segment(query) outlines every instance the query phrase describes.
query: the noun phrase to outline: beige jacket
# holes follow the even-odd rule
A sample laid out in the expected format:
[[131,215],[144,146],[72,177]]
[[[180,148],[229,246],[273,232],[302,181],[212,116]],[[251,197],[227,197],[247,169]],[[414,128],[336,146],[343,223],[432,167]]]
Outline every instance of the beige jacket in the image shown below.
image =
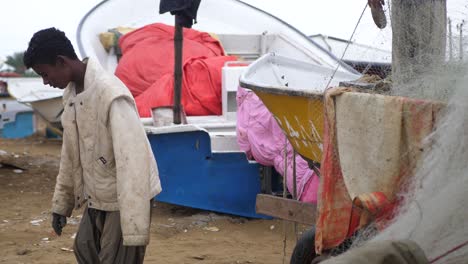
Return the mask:
[[88,59],[84,83],[84,91],[77,95],[75,93],[75,86],[72,82],[65,90],[63,97],[64,109],[61,119],[64,130],[60,167],[53,198],[52,211],[65,216],[70,216],[74,207],[79,208],[86,204],[88,207],[106,211],[120,211],[121,217],[121,223],[124,245],[131,246],[146,245],[149,241],[150,211],[150,199],[162,191],[160,183],[156,162],[144,130],[140,121],[133,98],[123,83],[116,77],[104,71],[96,60]]

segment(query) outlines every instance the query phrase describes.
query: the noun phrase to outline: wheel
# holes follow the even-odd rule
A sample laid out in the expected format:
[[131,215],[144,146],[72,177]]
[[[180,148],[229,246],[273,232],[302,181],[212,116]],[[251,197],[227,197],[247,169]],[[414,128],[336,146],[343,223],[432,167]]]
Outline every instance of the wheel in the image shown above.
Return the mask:
[[315,252],[315,226],[313,228],[307,231],[302,235],[298,241],[295,246],[291,257],[290,264],[310,264],[315,257],[317,256]]

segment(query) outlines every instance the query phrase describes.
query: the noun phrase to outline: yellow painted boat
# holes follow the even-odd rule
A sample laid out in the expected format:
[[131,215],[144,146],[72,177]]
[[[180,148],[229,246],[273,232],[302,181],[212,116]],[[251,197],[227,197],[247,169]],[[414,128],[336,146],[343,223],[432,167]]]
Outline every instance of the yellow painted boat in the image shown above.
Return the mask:
[[336,86],[342,81],[356,80],[361,76],[344,69],[339,69],[335,73],[335,69],[296,60],[270,53],[265,55],[250,65],[241,77],[240,82],[241,87],[253,90],[273,115],[296,151],[309,162],[321,162],[322,152],[323,118],[323,95],[327,86]]

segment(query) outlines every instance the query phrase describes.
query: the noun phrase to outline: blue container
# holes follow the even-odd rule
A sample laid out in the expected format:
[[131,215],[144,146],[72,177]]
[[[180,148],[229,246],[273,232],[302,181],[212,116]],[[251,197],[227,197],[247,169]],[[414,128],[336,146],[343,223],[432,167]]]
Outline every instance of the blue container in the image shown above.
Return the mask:
[[5,138],[22,138],[31,136],[34,132],[33,112],[15,112],[14,118],[10,117],[7,118],[5,113],[1,116],[3,124],[3,128],[0,131],[0,137]]
[[192,131],[186,132],[155,134],[147,134],[157,162],[163,191],[155,199],[159,201],[201,209],[247,217],[258,218],[271,218],[268,216],[255,214],[256,195],[261,192],[260,168],[258,163],[249,162],[243,152],[226,152],[212,153],[211,148],[210,135],[205,131]]

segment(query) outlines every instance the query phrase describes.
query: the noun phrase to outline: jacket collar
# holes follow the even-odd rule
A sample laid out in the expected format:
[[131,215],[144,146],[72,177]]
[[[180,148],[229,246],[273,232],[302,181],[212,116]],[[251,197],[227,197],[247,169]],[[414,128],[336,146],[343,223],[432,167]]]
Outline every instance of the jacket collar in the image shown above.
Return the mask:
[[[87,65],[86,68],[84,79],[84,83],[83,92],[84,92],[92,88],[96,80],[103,70],[101,66],[97,60],[93,58],[86,58],[82,61]],[[66,89],[67,90],[73,95],[76,96],[76,92],[75,91],[76,85],[74,82],[70,82]]]
[[103,70],[101,66],[97,60],[93,58],[86,58],[82,61],[87,64],[84,81],[84,91],[85,91],[93,86],[95,82],[102,73]]

